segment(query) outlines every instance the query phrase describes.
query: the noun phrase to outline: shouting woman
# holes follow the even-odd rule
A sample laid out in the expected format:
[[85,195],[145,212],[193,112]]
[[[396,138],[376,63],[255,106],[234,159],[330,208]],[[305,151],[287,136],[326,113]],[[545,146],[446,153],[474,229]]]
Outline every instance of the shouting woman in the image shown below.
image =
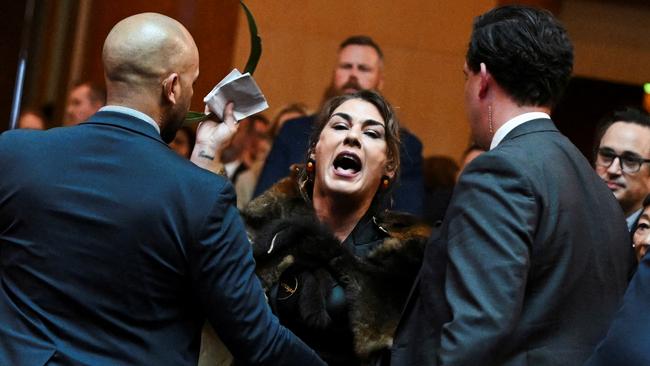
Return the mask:
[[281,322],[313,348],[331,365],[351,365],[375,363],[390,345],[404,303],[421,263],[422,252],[432,229],[411,215],[380,210],[388,199],[400,166],[399,147],[399,127],[391,106],[378,94],[369,90],[356,93],[332,98],[323,108],[312,135],[304,167],[292,167],[291,174],[249,204],[243,213],[253,243],[258,275],[265,286],[270,303]]

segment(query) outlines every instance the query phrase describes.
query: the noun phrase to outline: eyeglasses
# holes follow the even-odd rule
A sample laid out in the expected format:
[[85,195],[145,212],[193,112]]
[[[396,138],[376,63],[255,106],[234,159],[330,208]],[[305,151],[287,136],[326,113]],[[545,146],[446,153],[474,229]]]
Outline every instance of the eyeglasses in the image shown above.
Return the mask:
[[633,153],[628,152],[618,155],[613,150],[606,148],[600,148],[597,153],[596,164],[602,167],[609,168],[613,163],[616,158],[618,158],[623,173],[631,174],[639,171],[643,163],[650,163],[650,159],[644,159]]

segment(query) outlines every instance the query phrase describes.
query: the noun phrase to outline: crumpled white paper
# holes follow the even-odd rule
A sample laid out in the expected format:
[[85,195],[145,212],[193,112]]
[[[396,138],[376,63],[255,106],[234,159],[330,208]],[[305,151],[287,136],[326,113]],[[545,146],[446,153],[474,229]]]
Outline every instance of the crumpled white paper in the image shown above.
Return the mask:
[[203,100],[208,106],[211,112],[215,114],[219,119],[223,120],[223,111],[226,104],[230,101],[234,102],[234,116],[237,122],[249,116],[262,111],[268,108],[267,102],[264,96],[252,77],[249,73],[241,74],[237,69],[233,69],[230,73],[213,88],[211,92],[206,95]]

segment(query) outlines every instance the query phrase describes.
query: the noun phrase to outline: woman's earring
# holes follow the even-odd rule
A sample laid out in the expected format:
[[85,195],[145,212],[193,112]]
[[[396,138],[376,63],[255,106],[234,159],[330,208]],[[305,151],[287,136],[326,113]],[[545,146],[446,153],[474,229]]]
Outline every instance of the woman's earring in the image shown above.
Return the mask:
[[313,177],[315,169],[315,160],[311,158],[310,157],[307,161],[305,168],[307,173],[308,179],[313,179]]
[[390,184],[390,179],[388,176],[384,175],[381,180],[381,186],[382,190],[386,190],[389,188]]

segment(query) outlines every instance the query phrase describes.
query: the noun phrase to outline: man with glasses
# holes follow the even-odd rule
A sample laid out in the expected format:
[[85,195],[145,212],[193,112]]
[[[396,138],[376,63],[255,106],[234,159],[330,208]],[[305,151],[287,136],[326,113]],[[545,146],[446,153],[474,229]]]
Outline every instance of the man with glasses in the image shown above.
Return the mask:
[[632,229],[641,212],[644,198],[650,193],[650,145],[650,115],[636,108],[627,108],[612,113],[603,120],[598,131],[597,148],[595,160],[595,169],[599,176],[603,179],[618,201],[626,217],[628,229]]

